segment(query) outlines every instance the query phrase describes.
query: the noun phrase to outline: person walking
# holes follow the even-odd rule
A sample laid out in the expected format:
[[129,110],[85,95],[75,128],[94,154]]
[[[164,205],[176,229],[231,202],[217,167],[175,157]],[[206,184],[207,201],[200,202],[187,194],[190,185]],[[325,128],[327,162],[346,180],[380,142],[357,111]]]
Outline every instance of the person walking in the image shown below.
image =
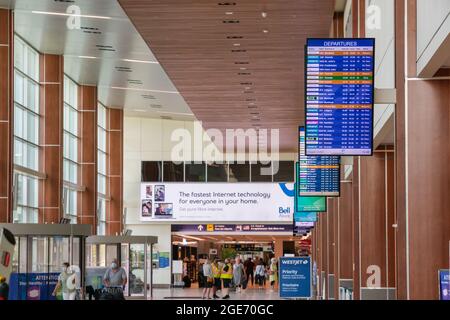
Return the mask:
[[230,259],[227,258],[222,268],[221,273],[221,277],[223,284],[223,288],[222,299],[228,299],[230,298],[229,293],[229,291],[233,277],[233,266],[230,262]]
[[205,278],[205,286],[203,290],[202,297],[202,299],[211,299],[210,295],[212,286],[213,286],[214,278],[212,267],[212,266],[208,257],[203,265],[203,275]]
[[[58,277],[58,281],[52,293],[54,297],[60,288],[62,290],[62,294],[63,300],[75,300],[76,296],[75,277],[71,277],[72,273],[71,275],[69,268],[70,264],[68,262],[64,262],[62,267],[62,271],[59,275]],[[72,283],[68,283],[71,279]]]
[[264,281],[266,274],[266,272],[263,261],[261,260],[259,260],[255,270],[255,276],[256,284],[258,285],[259,289],[263,289]]
[[115,300],[126,300],[123,294],[123,290],[127,282],[127,275],[125,269],[120,266],[117,259],[113,259],[109,269],[107,269],[103,277],[103,281],[108,293],[108,297],[109,297]]
[[233,266],[233,280],[236,287],[236,292],[241,292],[242,286],[243,284],[245,279],[245,275],[244,266],[241,262],[241,261],[240,257],[237,257]]
[[269,279],[271,287],[271,291],[274,291],[276,283],[278,279],[278,272],[277,259],[272,257],[271,262],[269,269]]
[[251,257],[249,257],[244,263],[245,275],[246,273],[247,280],[250,280],[253,287],[254,283],[254,273],[255,263],[253,262]]
[[212,264],[211,265],[214,280],[213,285],[213,298],[215,299],[219,299],[219,296],[217,296],[217,291],[221,290],[221,269],[220,267],[217,259],[214,259]]

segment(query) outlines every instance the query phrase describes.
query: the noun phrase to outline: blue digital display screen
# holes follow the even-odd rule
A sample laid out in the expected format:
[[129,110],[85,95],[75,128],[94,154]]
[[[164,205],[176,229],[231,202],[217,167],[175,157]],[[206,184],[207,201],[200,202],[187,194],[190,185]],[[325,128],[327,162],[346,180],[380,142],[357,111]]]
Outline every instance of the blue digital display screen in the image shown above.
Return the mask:
[[305,97],[306,147],[306,155],[336,155],[365,156],[372,155],[373,143],[373,115],[374,91],[375,39],[307,39],[305,63]]
[[340,156],[305,156],[305,131],[304,127],[299,127],[299,169],[297,173],[296,181],[298,190],[298,195],[301,197],[316,196],[322,196],[335,197],[339,196],[340,186]]

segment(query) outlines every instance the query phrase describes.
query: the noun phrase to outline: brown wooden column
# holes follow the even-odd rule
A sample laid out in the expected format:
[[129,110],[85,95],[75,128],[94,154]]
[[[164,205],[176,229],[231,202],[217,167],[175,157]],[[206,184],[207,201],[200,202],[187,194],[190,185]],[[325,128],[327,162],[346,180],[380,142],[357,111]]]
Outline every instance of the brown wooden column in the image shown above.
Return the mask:
[[63,177],[62,172],[63,146],[62,132],[63,128],[63,56],[58,55],[42,54],[40,57],[40,112],[41,116],[40,121],[40,170],[46,174],[47,178],[39,181],[39,223],[58,223],[61,217],[62,198],[61,194]]
[[97,88],[93,86],[79,86],[78,94],[79,126],[80,139],[79,142],[79,165],[78,178],[79,184],[83,186],[84,190],[78,192],[78,223],[83,224],[88,224],[92,225],[92,231],[95,235],[97,222],[96,218],[97,204]]
[[396,234],[396,279],[397,299],[402,300],[407,299],[408,295],[407,280],[407,268],[406,213],[406,184],[405,129],[405,65],[405,14],[406,10],[404,1],[395,1],[395,68],[397,96],[397,103],[395,109],[395,190],[396,216],[397,229]]
[[320,232],[321,236],[320,239],[321,247],[320,245],[321,251],[321,268],[320,272],[321,286],[321,290],[320,294],[322,297],[325,292],[324,298],[327,299],[328,295],[328,286],[327,282],[328,276],[328,251],[327,247],[328,245],[327,222],[328,217],[327,213],[319,213],[320,227]]
[[0,9],[0,222],[11,222],[12,210],[12,128],[13,124],[12,111],[12,105],[13,93],[12,89],[13,55],[13,16],[11,11],[6,9]]
[[106,205],[106,233],[109,235],[121,234],[122,230],[123,200],[123,116],[123,110],[107,108],[107,115],[107,169],[108,178],[107,183],[107,193],[110,198]]
[[417,37],[416,22],[417,4],[415,0],[395,2],[395,33],[397,102],[395,113],[396,156],[395,161],[396,220],[397,226],[396,239],[397,299],[438,299],[438,288],[437,273],[439,268],[449,268],[450,219],[448,214],[450,179],[450,172],[448,168],[450,128],[450,81],[446,79],[425,80],[417,79],[416,60],[416,41]]
[[351,180],[346,182],[341,182],[341,194],[338,201],[337,224],[336,229],[337,234],[336,237],[337,241],[336,245],[337,249],[337,264],[336,281],[335,285],[337,286],[336,291],[338,295],[339,291],[340,282],[347,282],[353,280],[352,259],[352,195],[353,193]]
[[407,167],[406,218],[408,249],[407,253],[408,263],[407,267],[409,295],[409,299],[438,299],[438,269],[449,269],[450,216],[449,212],[450,204],[450,171],[449,167],[450,151],[450,80],[441,80],[425,81],[407,81],[407,97],[408,101],[406,120],[407,124],[406,159]]
[[[394,164],[392,153],[388,150],[386,151],[376,151],[372,157],[360,157],[359,164],[360,173],[359,188],[360,203],[359,214],[359,230],[360,278],[359,285],[361,290],[360,293],[364,290],[372,295],[366,299],[383,299],[394,298],[394,291],[388,291],[388,288],[394,289],[392,287],[395,272],[392,266],[392,261],[395,245],[392,241],[393,237],[392,223],[394,215],[394,205],[393,196],[394,186],[392,177]],[[375,276],[379,280],[379,284],[373,280]],[[370,287],[370,291],[365,289]]]
[[360,300],[360,272],[359,261],[360,257],[359,250],[359,239],[360,235],[359,228],[359,210],[360,206],[359,183],[360,185],[359,176],[359,157],[353,157],[352,184],[352,258],[353,280],[353,296],[354,300]]
[[331,287],[332,286],[334,287],[334,282],[333,278],[331,278],[335,276],[335,242],[334,233],[335,235],[334,228],[334,218],[336,214],[336,209],[335,202],[337,202],[337,198],[328,198],[327,209],[327,227],[326,225],[327,233],[327,261],[328,259],[327,268],[327,276],[328,274],[327,283],[327,299],[335,299],[335,293],[334,288]]

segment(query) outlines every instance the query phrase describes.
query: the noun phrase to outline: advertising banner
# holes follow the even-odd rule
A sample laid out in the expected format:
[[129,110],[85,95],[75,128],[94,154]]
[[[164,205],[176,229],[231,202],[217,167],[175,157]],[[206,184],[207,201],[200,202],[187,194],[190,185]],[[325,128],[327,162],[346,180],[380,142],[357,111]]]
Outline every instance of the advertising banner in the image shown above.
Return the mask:
[[140,221],[146,221],[165,220],[186,222],[199,221],[245,221],[292,222],[294,197],[293,184],[275,183],[141,183],[141,208]]
[[51,295],[58,281],[59,273],[11,273],[10,283],[9,298],[11,300],[55,300],[55,297]]
[[280,287],[280,298],[311,298],[311,257],[282,257],[280,260],[280,266],[279,271],[280,275],[280,279],[279,283]]

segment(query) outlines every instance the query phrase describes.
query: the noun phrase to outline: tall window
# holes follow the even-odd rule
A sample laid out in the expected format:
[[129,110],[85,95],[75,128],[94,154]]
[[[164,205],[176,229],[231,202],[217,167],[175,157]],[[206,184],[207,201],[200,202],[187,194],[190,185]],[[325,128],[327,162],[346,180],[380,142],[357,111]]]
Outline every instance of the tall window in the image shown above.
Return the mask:
[[23,223],[38,223],[38,176],[32,172],[38,173],[39,165],[38,161],[39,153],[39,54],[21,39],[16,36],[14,40],[14,162],[15,166],[14,177],[14,183],[15,193],[13,218],[14,222]]
[[70,219],[72,223],[77,223],[77,191],[76,187],[78,183],[78,144],[79,140],[77,99],[78,93],[78,88],[77,84],[66,76],[64,76],[64,120],[63,129],[64,133],[63,152],[63,162],[64,196],[64,213],[66,217]]
[[97,144],[98,148],[97,163],[97,187],[98,197],[97,206],[98,222],[97,233],[104,236],[106,228],[106,191],[107,193],[106,186],[106,121],[107,123],[106,116],[107,111],[104,105],[98,103],[98,139]]

